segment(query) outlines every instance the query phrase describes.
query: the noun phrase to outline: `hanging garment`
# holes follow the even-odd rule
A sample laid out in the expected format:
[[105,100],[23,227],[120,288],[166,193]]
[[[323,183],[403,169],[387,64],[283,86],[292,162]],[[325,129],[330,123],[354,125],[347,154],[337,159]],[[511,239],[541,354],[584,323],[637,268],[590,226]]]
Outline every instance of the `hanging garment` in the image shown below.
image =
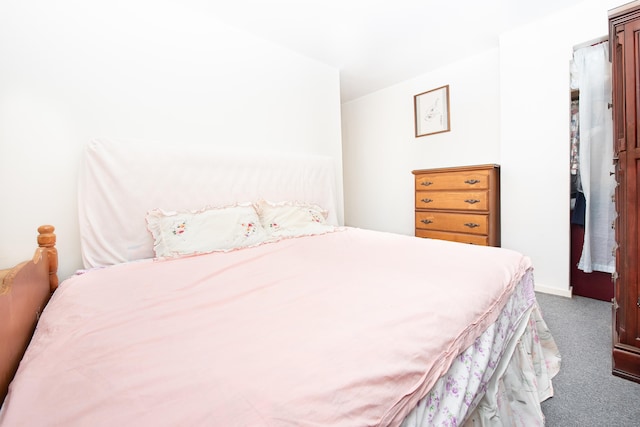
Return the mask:
[[612,116],[609,106],[611,102],[611,66],[608,60],[608,47],[605,42],[574,51],[574,61],[579,81],[580,99],[579,121],[580,125],[579,164],[578,172],[585,201],[585,232],[583,249],[578,268],[586,272],[599,271],[613,273],[615,269],[615,259],[613,253],[615,238],[612,223],[615,217],[615,206],[612,198],[615,187],[615,178],[609,174],[613,171]]
[[579,225],[583,227],[585,226],[585,217],[586,201],[583,192],[576,192],[576,198],[575,203],[571,217],[571,223],[574,224]]
[[570,169],[571,175],[577,175],[578,170],[579,166],[579,101],[575,100],[571,102],[571,110],[570,133],[571,144],[570,161]]

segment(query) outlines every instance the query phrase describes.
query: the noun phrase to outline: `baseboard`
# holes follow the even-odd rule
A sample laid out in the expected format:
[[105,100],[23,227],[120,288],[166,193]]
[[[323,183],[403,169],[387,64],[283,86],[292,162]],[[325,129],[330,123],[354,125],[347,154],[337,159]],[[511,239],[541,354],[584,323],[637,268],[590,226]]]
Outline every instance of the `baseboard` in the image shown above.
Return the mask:
[[538,292],[566,297],[568,298],[572,298],[572,295],[573,287],[570,286],[567,290],[555,288],[547,287],[536,284],[534,289],[537,293]]

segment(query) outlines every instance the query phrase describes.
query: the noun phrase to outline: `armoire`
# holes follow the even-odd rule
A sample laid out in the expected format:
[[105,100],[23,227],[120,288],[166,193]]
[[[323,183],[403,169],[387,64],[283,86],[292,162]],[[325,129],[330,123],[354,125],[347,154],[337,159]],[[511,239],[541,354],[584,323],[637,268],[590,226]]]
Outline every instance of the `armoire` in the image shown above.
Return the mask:
[[614,150],[615,175],[617,184],[614,196],[617,216],[614,223],[616,242],[616,272],[613,276],[614,280],[612,374],[640,382],[640,288],[638,264],[640,260],[638,246],[640,227],[640,219],[638,212],[640,185],[640,142],[638,125],[640,120],[640,20],[640,1],[635,1],[609,11],[609,38],[612,67]]

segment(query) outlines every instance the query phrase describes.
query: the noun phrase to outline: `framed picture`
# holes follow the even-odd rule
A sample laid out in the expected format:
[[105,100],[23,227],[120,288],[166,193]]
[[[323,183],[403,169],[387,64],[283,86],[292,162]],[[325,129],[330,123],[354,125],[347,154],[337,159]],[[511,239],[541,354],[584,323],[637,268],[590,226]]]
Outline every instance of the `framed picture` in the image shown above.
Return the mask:
[[450,131],[449,91],[449,84],[414,96],[415,136],[420,137]]

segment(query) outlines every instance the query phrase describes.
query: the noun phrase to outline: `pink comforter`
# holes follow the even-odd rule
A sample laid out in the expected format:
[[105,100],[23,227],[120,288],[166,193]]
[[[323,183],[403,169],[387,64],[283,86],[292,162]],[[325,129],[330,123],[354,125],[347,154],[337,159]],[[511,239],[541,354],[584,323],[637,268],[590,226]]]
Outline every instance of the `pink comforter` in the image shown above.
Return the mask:
[[397,426],[457,356],[495,319],[519,279],[530,266],[529,259],[513,251],[353,229],[323,235],[292,239],[248,249],[161,261],[148,261],[118,265],[75,276],[62,283],[45,311],[0,414],[1,426],[361,426]]

